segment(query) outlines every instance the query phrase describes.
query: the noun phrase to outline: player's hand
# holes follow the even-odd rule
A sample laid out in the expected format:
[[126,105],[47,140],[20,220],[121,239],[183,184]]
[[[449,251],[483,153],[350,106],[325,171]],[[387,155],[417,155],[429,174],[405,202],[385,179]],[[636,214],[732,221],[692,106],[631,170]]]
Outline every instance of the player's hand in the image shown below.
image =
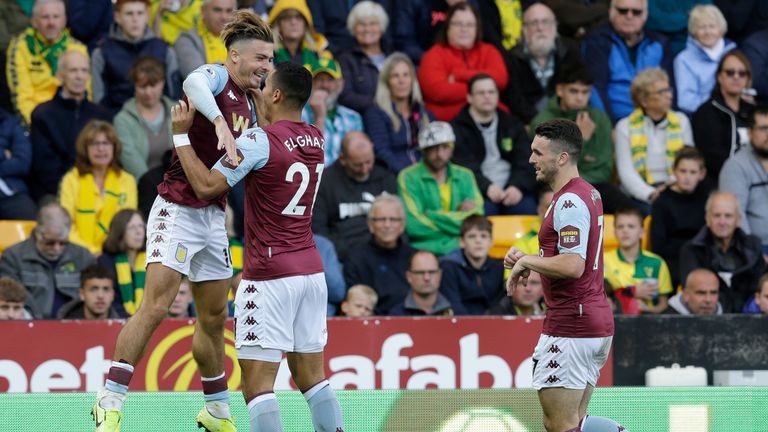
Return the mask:
[[178,104],[174,105],[171,109],[172,129],[173,134],[186,134],[190,129],[194,119],[196,110],[190,100],[189,104],[181,99]]
[[512,297],[515,291],[520,285],[527,286],[528,280],[530,273],[530,269],[525,268],[522,261],[518,260],[515,265],[514,265],[506,286],[507,294],[510,297]]
[[520,259],[526,255],[523,251],[518,248],[513,246],[509,249],[504,258],[504,268],[513,268]]
[[237,152],[235,140],[230,129],[225,120],[222,116],[215,118],[214,121],[215,129],[218,140],[217,149],[220,150],[224,149],[226,151],[226,155],[229,161],[233,166],[237,166],[238,164]]
[[254,103],[259,127],[267,126],[269,123],[266,117],[266,98],[264,94],[261,89],[249,89],[252,96]]
[[522,200],[523,196],[522,191],[518,188],[514,186],[508,186],[504,191],[504,197],[501,203],[505,206],[512,206],[518,204]]

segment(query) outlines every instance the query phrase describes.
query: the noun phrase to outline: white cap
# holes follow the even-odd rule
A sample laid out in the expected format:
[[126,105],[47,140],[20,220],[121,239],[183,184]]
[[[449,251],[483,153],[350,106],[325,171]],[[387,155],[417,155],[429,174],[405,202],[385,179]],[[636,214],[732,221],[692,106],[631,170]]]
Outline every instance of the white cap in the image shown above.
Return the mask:
[[456,139],[452,128],[449,123],[441,121],[434,121],[429,124],[420,131],[418,139],[420,149],[424,149],[446,143],[454,143]]

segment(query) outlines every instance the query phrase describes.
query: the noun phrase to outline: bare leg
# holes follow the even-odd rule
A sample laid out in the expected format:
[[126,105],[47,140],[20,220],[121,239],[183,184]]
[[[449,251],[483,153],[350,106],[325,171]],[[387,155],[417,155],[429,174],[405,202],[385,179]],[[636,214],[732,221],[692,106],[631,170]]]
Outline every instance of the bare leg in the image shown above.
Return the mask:
[[587,386],[582,397],[579,407],[579,418],[581,419],[585,417],[587,413],[587,408],[592,395],[594,391],[594,386],[587,384]]
[[114,356],[116,360],[122,359],[135,366],[142,358],[146,347],[154,332],[166,316],[171,305],[177,294],[181,280],[180,273],[159,263],[150,263],[147,268],[144,296],[138,310],[122,329],[117,339]]
[[287,353],[288,366],[291,371],[292,376],[299,389],[303,391],[307,390],[312,386],[324,380],[325,378],[323,364],[323,352],[317,353]]
[[198,317],[196,322],[192,345],[193,356],[203,377],[213,377],[224,373],[224,327],[228,316],[227,299],[230,283],[229,279],[210,281],[191,284]]
[[559,388],[546,388],[539,390],[538,394],[543,411],[544,417],[544,426],[548,432],[564,432],[572,429],[578,427],[580,421],[579,410],[581,402],[584,396],[585,390]]

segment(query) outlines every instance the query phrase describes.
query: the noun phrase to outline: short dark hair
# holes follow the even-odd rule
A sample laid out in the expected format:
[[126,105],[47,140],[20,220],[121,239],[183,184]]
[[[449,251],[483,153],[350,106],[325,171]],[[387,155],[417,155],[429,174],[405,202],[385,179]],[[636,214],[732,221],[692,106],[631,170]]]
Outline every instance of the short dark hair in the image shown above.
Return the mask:
[[9,277],[0,277],[0,301],[18,303],[22,303],[26,302],[27,294],[26,288],[19,282]]
[[472,93],[474,84],[479,81],[489,79],[493,81],[498,91],[498,86],[491,76],[487,74],[483,73],[478,73],[470,78],[467,84],[468,93],[470,94]]
[[165,64],[156,58],[151,56],[141,56],[133,62],[130,71],[130,76],[131,80],[134,85],[138,84],[139,80],[143,80],[150,85],[154,85],[160,82],[164,82],[166,71]]
[[575,165],[578,161],[583,144],[583,138],[580,130],[577,124],[571,120],[563,119],[553,119],[545,122],[536,127],[535,131],[535,135],[549,139],[551,144],[557,145],[559,151],[569,153],[571,156]]
[[474,228],[480,231],[485,231],[492,235],[492,223],[489,219],[481,215],[475,214],[467,217],[463,220],[460,226],[460,236],[462,237],[470,230]]
[[617,209],[614,213],[614,226],[618,220],[618,216],[636,216],[640,221],[641,227],[644,221],[644,217],[642,213],[638,208],[630,206],[622,207]]
[[87,267],[81,271],[80,276],[80,287],[83,288],[88,280],[93,279],[108,279],[113,280],[114,275],[112,271],[106,267],[98,264],[94,264]]
[[301,110],[307,102],[310,96],[312,89],[312,75],[304,66],[291,62],[283,62],[275,65],[273,73],[273,84],[275,88],[280,90],[283,94],[288,107]]
[[748,118],[748,126],[750,129],[754,127],[756,123],[756,115],[764,116],[768,116],[768,105],[758,105],[749,113]]
[[566,63],[557,73],[555,77],[555,83],[564,85],[577,83],[585,85],[591,85],[595,82],[593,76],[589,69],[581,62]]
[[690,146],[685,146],[677,152],[674,159],[673,168],[677,168],[680,162],[684,160],[692,160],[698,163],[701,169],[705,168],[705,159],[701,152],[697,148]]
[[269,25],[251,10],[240,10],[235,13],[232,20],[225,26],[219,37],[223,40],[227,51],[235,43],[242,40],[260,40],[269,43],[275,43],[274,35]]

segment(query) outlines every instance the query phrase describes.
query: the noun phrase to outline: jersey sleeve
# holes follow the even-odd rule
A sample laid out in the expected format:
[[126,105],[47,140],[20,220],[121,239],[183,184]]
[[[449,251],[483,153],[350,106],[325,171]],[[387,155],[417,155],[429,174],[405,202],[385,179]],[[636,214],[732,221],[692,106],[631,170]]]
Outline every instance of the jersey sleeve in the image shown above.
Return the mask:
[[222,92],[228,80],[228,72],[224,66],[212,64],[206,64],[198,68],[188,75],[183,84],[183,90],[187,97],[201,114],[202,114],[212,122],[218,116],[222,114],[218,107],[214,98]]
[[560,196],[554,206],[553,224],[558,236],[558,251],[560,254],[569,253],[573,253],[577,254],[586,260],[587,245],[589,238],[591,217],[589,209],[586,204],[578,195],[569,192]]
[[267,163],[269,156],[269,144],[267,134],[260,128],[252,128],[243,132],[240,137],[236,140],[237,152],[239,163],[236,167],[232,165],[225,154],[211,169],[219,171],[226,177],[228,185],[232,187],[244,178],[250,172],[261,168]]

